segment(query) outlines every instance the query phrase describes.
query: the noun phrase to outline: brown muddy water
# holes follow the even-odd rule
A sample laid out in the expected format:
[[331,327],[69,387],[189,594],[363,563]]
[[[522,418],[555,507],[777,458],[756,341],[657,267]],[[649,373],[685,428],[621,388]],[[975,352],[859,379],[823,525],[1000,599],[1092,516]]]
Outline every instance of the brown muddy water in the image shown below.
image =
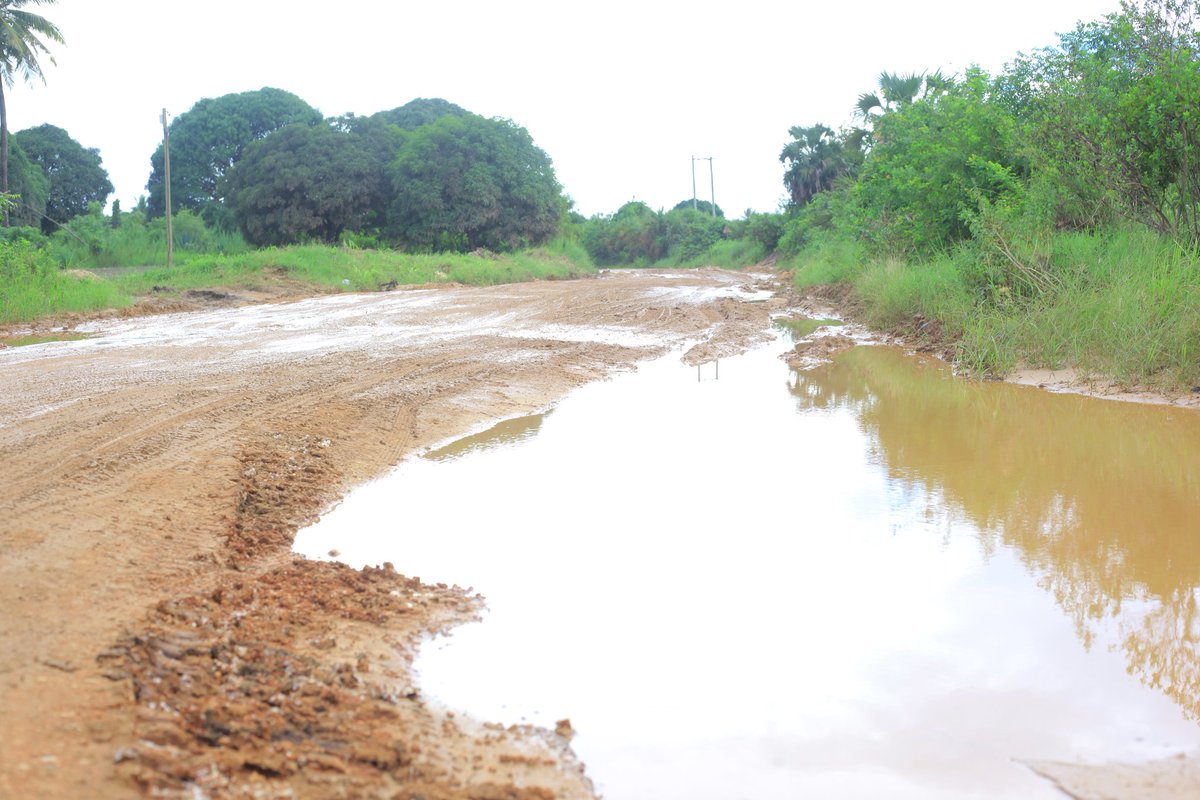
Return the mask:
[[1124,404],[954,378],[941,364],[882,347],[858,347],[829,364],[797,374],[778,361],[779,343],[696,370],[670,356],[571,394],[546,415],[514,421],[402,465],[391,475],[355,493],[297,540],[296,549],[315,558],[336,548],[351,565],[389,561],[424,580],[471,585],[489,599],[486,617],[428,645],[417,663],[424,694],[481,719],[547,725],[568,716],[578,733],[573,745],[605,798],[1060,798],[1023,760],[1137,761],[1200,752],[1200,613],[1200,413]]

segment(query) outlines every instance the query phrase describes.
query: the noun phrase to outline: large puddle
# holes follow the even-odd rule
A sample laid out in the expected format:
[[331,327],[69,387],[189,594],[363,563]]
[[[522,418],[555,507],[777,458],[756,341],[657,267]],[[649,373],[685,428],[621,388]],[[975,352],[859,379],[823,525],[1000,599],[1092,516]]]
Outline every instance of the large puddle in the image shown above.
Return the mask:
[[482,719],[547,725],[568,716],[579,733],[573,744],[605,798],[1028,798],[1061,796],[1022,765],[1024,759],[1137,761],[1200,751],[1200,615],[1200,413],[1123,404],[955,379],[940,364],[879,347],[861,347],[822,367],[796,374],[778,360],[779,344],[696,370],[669,357],[572,393],[547,415],[515,421],[401,465],[393,475],[360,490],[297,539],[296,549],[315,558],[335,548],[353,566],[388,561],[428,581],[471,585],[489,599],[486,618],[426,647],[418,663],[423,693]]

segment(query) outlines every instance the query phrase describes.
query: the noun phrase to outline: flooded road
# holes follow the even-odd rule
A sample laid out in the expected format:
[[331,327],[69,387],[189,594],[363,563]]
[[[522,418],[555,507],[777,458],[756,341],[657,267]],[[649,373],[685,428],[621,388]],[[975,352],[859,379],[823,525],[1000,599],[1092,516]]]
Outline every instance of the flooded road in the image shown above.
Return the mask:
[[553,725],[567,716],[578,733],[573,745],[605,798],[1061,797],[1021,762],[1028,760],[1137,761],[1200,752],[1200,667],[1196,598],[1200,577],[1200,414],[1116,403],[956,379],[940,364],[879,347],[858,347],[829,365],[793,373],[776,357],[788,345],[777,343],[716,364],[684,367],[676,354],[641,365],[638,371],[578,389],[544,415],[522,418],[402,464],[392,475],[359,490],[296,540],[296,550],[316,558],[334,549],[351,566],[389,561],[424,580],[471,585],[489,600],[486,618],[426,647],[417,665],[424,694],[481,719]]

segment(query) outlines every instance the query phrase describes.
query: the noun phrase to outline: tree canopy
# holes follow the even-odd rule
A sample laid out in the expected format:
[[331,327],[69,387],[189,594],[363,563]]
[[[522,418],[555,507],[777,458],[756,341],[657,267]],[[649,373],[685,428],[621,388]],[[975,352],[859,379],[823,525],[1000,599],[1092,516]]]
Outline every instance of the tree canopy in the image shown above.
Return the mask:
[[9,177],[9,187],[11,193],[18,195],[17,205],[8,214],[8,224],[37,228],[43,223],[51,183],[41,168],[29,158],[15,138],[10,142]]
[[677,210],[692,209],[694,202],[696,211],[721,218],[726,217],[719,205],[715,207],[715,215],[713,212],[714,207],[710,201],[699,199],[687,198],[677,203],[672,210]]
[[455,104],[440,98],[417,98],[397,108],[376,113],[370,118],[379,120],[407,131],[415,130],[421,126],[433,123],[446,116],[454,116],[459,117],[468,115],[470,112]]
[[343,230],[366,228],[373,207],[379,204],[379,197],[385,180],[380,149],[363,134],[336,129],[326,124],[312,126],[300,123],[283,127],[270,136],[247,147],[240,160],[229,170],[223,190],[247,241],[256,245],[278,245],[313,239],[328,242],[336,241]]
[[95,202],[103,204],[114,190],[97,149],[83,147],[63,129],[49,124],[45,124],[18,132],[13,137],[31,162],[41,168],[48,180],[48,194],[45,201],[45,218],[40,220],[43,231],[50,233],[60,224],[87,212],[89,204]]
[[443,117],[406,134],[390,169],[394,197],[388,210],[387,230],[394,238],[417,248],[467,250],[482,247],[501,252],[544,242],[556,232],[567,207],[548,155],[535,145],[527,130],[510,121],[468,115]]
[[[290,124],[316,125],[322,121],[320,113],[294,94],[276,88],[264,88],[259,90],[202,99],[186,112],[175,118],[169,126],[171,157],[173,207],[200,210],[207,204],[221,199],[222,177],[241,157],[247,146]],[[164,212],[163,147],[159,145],[152,157],[152,173],[148,182],[150,213],[157,216]]]
[[793,126],[788,133],[794,138],[781,151],[780,160],[786,167],[783,181],[794,206],[803,206],[819,193],[832,189],[839,178],[854,173],[863,160],[863,139],[865,132],[857,129],[841,136],[821,123],[809,127]]

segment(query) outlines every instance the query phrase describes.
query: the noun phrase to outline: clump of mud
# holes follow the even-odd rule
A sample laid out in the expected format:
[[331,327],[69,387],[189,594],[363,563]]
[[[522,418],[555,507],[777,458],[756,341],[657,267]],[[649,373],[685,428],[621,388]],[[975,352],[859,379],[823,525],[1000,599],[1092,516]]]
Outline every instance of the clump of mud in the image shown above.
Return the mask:
[[[141,629],[126,636],[98,658],[110,679],[127,682],[137,707],[135,742],[117,752],[119,767],[149,795],[161,797],[237,797],[460,796],[446,787],[430,792],[429,785],[446,782],[440,768],[423,766],[422,735],[411,711],[400,706],[419,702],[415,689],[392,681],[386,657],[349,633],[356,623],[395,632],[410,642],[437,626],[474,617],[480,602],[457,588],[430,587],[394,572],[389,565],[359,571],[343,565],[300,560],[256,577],[230,576],[209,592],[159,604]],[[541,795],[514,793],[504,797],[537,797]],[[404,624],[410,615],[422,622]]]

